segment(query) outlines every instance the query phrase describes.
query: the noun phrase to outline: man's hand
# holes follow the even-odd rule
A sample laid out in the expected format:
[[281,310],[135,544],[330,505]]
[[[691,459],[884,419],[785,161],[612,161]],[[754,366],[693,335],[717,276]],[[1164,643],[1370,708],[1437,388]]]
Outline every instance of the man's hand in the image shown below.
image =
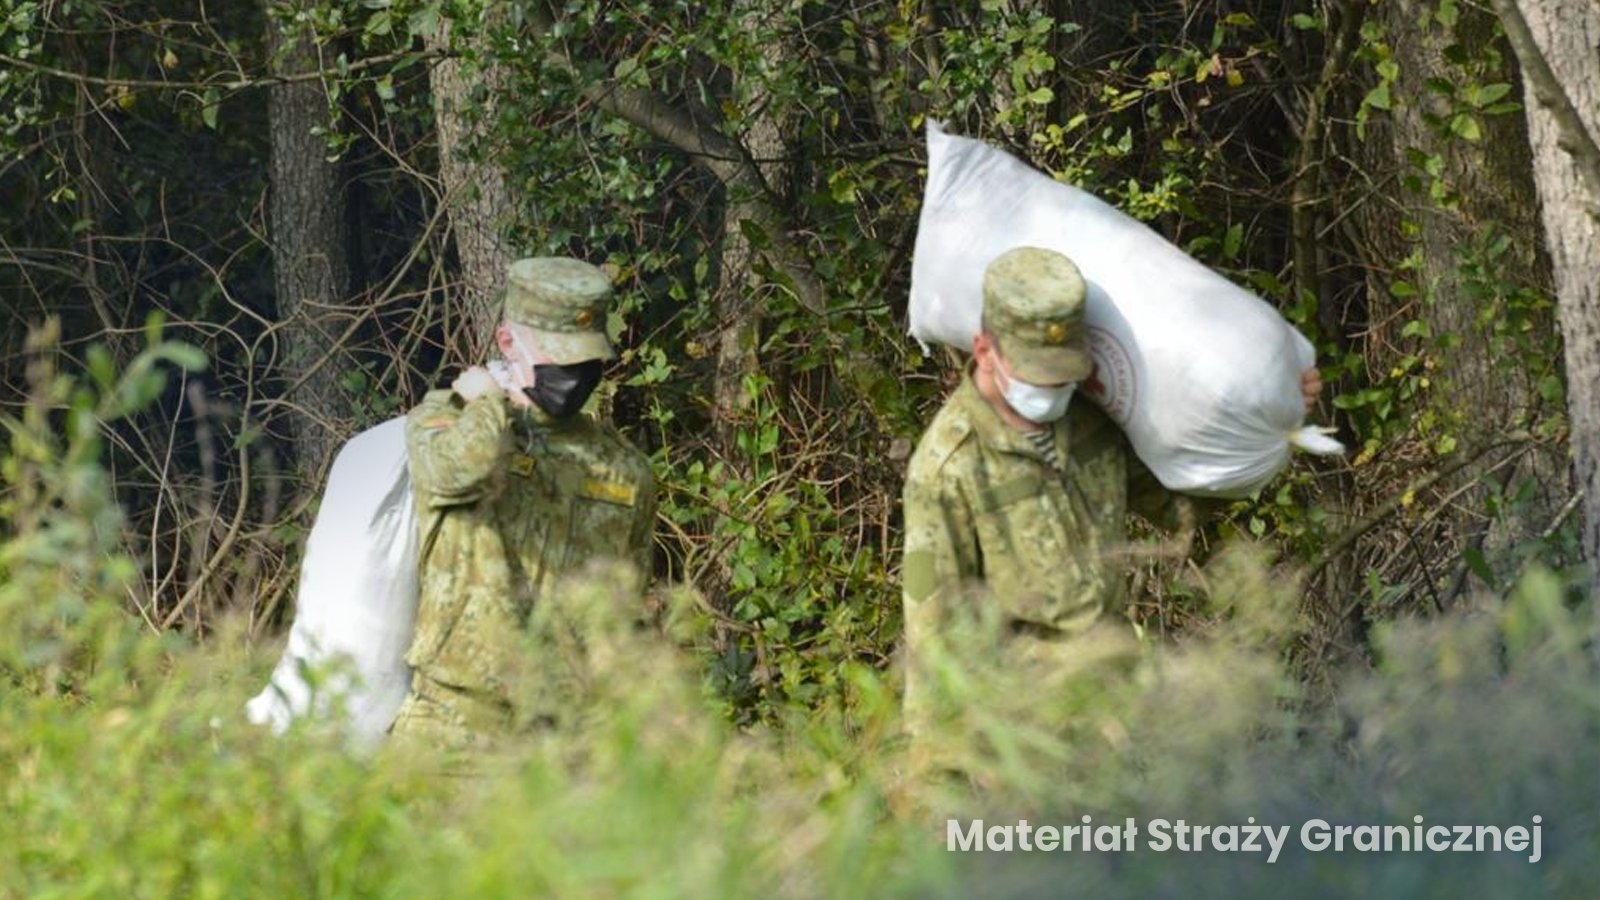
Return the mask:
[[503,390],[490,372],[484,366],[473,366],[463,371],[452,383],[451,387],[453,391],[467,401]]
[[1318,369],[1313,366],[1302,373],[1300,384],[1303,397],[1305,411],[1307,415],[1313,412],[1316,406],[1318,397],[1322,389],[1323,385]]

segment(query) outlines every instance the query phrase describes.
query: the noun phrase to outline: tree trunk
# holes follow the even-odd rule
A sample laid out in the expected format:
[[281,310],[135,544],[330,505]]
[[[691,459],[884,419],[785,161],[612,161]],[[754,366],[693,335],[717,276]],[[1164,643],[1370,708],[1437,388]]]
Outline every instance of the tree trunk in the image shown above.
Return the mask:
[[[752,160],[768,190],[766,196],[755,195],[749,186],[729,184],[726,189],[718,283],[714,301],[720,327],[714,390],[714,425],[720,449],[729,458],[734,458],[736,432],[749,401],[744,389],[745,380],[759,371],[759,308],[757,293],[763,286],[755,267],[759,259],[746,233],[747,223],[761,222],[761,203],[784,200],[772,194],[783,192],[792,177],[793,167],[787,161],[789,146],[787,137],[790,124],[776,114],[762,85],[756,84],[750,94],[748,126],[740,138],[745,153]],[[779,69],[792,51],[785,40],[768,43],[765,55],[773,70]],[[747,30],[762,30],[761,4],[745,2],[742,16]]]
[[1496,0],[1496,6],[1537,102],[1526,103],[1529,136],[1547,246],[1552,259],[1558,302],[1558,315],[1564,337],[1568,403],[1576,483],[1585,491],[1582,545],[1591,567],[1591,586],[1600,593],[1600,277],[1600,100],[1600,5],[1591,0]]
[[[291,387],[286,398],[293,408],[289,419],[296,449],[305,471],[320,472],[345,430],[339,425],[351,408],[340,385],[339,347],[334,346],[339,330],[332,325],[333,307],[348,298],[349,277],[344,230],[344,192],[337,163],[329,162],[326,141],[311,130],[328,119],[328,98],[321,80],[311,79],[278,84],[269,88],[270,156],[270,234],[278,315],[283,324],[286,371]],[[302,73],[319,68],[319,51],[308,28],[288,36],[269,17],[268,40],[278,74]]]
[[[482,124],[494,122],[496,87],[503,80],[491,67],[447,55],[431,70],[430,80],[439,146],[439,168],[450,225],[460,264],[460,281],[454,294],[462,314],[468,319],[467,338],[469,346],[462,348],[467,359],[480,360],[492,347],[492,332],[500,317],[500,298],[508,268],[516,255],[505,234],[516,213],[504,168],[494,153],[485,151],[488,129]],[[433,50],[451,49],[452,27],[448,19],[441,18],[439,31],[429,42]],[[475,86],[485,83],[491,86],[475,109],[470,96]]]
[[[1399,73],[1391,88],[1392,110],[1385,122],[1372,121],[1373,134],[1390,138],[1372,151],[1373,171],[1416,180],[1416,190],[1381,190],[1385,181],[1374,182],[1384,201],[1371,201],[1365,228],[1374,266],[1367,319],[1375,330],[1368,351],[1369,366],[1380,373],[1402,365],[1417,343],[1401,333],[1408,321],[1422,321],[1432,335],[1460,339],[1453,347],[1422,340],[1423,353],[1437,357],[1425,405],[1443,412],[1444,432],[1457,440],[1458,454],[1526,429],[1553,410],[1539,409],[1539,373],[1512,341],[1543,349],[1558,345],[1554,317],[1532,314],[1528,332],[1512,337],[1494,326],[1525,315],[1509,308],[1530,290],[1549,294],[1548,264],[1541,256],[1526,125],[1521,115],[1483,115],[1466,96],[1467,83],[1512,85],[1504,100],[1518,99],[1518,75],[1489,14],[1463,7],[1453,25],[1439,21],[1431,0],[1396,0],[1377,8]],[[1541,534],[1571,491],[1567,468],[1558,452],[1532,451],[1522,444],[1515,449],[1490,453],[1452,478],[1442,480],[1395,523],[1404,535],[1385,528],[1367,540],[1367,567],[1385,573],[1384,581],[1414,585],[1411,601],[1446,604],[1467,585],[1464,552],[1507,548]],[[1497,519],[1488,516],[1487,493],[1530,481],[1538,487],[1529,502],[1500,505]],[[1380,469],[1370,477],[1395,480],[1362,484],[1369,496],[1402,492],[1416,473]],[[1481,136],[1474,140],[1448,129],[1455,115],[1467,110]],[[1495,235],[1511,238],[1507,250],[1492,258],[1486,250]],[[1424,458],[1438,450],[1436,435],[1418,433]],[[1416,293],[1398,293],[1392,285],[1403,279]],[[1449,61],[1452,56],[1468,60],[1476,72]],[[1454,96],[1440,91],[1443,85],[1456,85]],[[1449,465],[1449,453],[1431,464]]]
[[756,221],[749,202],[733,196],[736,189],[729,188],[724,210],[718,282],[713,299],[719,325],[713,392],[713,426],[718,447],[727,458],[734,458],[736,433],[751,400],[744,391],[745,379],[760,372],[760,359],[756,348],[759,337],[759,311],[755,295],[762,281],[756,276],[754,266],[758,258],[744,230],[746,223]]

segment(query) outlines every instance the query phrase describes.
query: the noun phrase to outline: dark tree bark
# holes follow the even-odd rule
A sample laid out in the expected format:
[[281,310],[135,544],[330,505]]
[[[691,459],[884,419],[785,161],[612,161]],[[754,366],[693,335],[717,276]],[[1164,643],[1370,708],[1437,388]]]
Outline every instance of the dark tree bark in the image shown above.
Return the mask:
[[[278,318],[284,324],[281,362],[290,385],[285,399],[291,406],[290,423],[296,449],[305,471],[320,472],[345,432],[340,423],[349,416],[350,405],[340,384],[341,368],[334,316],[336,306],[347,300],[350,282],[345,232],[344,188],[337,163],[328,161],[328,145],[313,129],[329,120],[328,96],[320,79],[299,79],[269,87],[269,119],[271,128],[269,234],[273,256]],[[286,35],[275,19],[268,18],[268,40],[277,74],[301,73],[322,68],[319,50],[308,28]],[[268,13],[284,5],[268,2]]]
[[[1503,100],[1517,100],[1521,87],[1513,61],[1491,15],[1465,7],[1451,25],[1440,21],[1428,0],[1396,0],[1375,9],[1399,73],[1391,88],[1392,110],[1372,123],[1368,170],[1374,177],[1361,221],[1372,269],[1368,295],[1369,365],[1386,372],[1415,348],[1399,331],[1407,321],[1422,321],[1432,335],[1450,335],[1458,344],[1426,348],[1438,356],[1429,399],[1458,437],[1459,455],[1525,432],[1541,414],[1538,372],[1508,351],[1508,336],[1494,333],[1491,323],[1507,321],[1517,290],[1550,291],[1549,266],[1541,251],[1526,125],[1521,115],[1470,113],[1477,136],[1449,131],[1454,115],[1475,108],[1462,93],[1446,94],[1441,87],[1473,81],[1511,85]],[[1395,523],[1404,536],[1386,528],[1367,541],[1365,568],[1401,573],[1426,602],[1447,604],[1469,584],[1462,553],[1510,546],[1541,534],[1571,491],[1567,468],[1557,451],[1514,442],[1441,480]],[[1492,521],[1485,501],[1492,484],[1501,490],[1529,481],[1538,487],[1528,502],[1501,507]],[[1554,317],[1536,314],[1522,340],[1546,347],[1559,345]],[[1511,239],[1508,249],[1493,259],[1485,255],[1486,226]],[[1451,48],[1478,68],[1470,74],[1451,61]],[[1382,496],[1403,488],[1403,484],[1364,485]],[[1396,294],[1391,285],[1402,278],[1416,293]],[[1418,180],[1418,190],[1402,189],[1408,178]],[[1433,464],[1450,465],[1449,455]]]

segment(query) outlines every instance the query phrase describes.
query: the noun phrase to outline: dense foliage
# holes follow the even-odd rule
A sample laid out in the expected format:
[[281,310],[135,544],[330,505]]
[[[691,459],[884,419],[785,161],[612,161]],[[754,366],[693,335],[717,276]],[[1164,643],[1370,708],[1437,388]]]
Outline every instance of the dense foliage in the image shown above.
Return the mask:
[[[573,724],[483,763],[471,778],[403,744],[366,759],[344,752],[335,734],[303,729],[269,740],[238,716],[239,697],[257,686],[271,660],[249,651],[237,618],[200,643],[174,643],[142,631],[131,616],[81,614],[117,609],[129,577],[112,529],[81,526],[112,505],[86,431],[59,440],[39,421],[10,423],[19,446],[4,460],[10,480],[48,473],[80,488],[40,516],[8,509],[0,619],[8,636],[0,681],[0,808],[0,894],[33,897],[143,896],[777,896],[1016,895],[1086,891],[1102,896],[1281,896],[1286,882],[1301,896],[1585,896],[1598,873],[1600,787],[1587,748],[1600,736],[1592,608],[1571,606],[1572,586],[1544,570],[1529,571],[1506,596],[1477,595],[1468,614],[1383,628],[1377,670],[1345,679],[1336,707],[1305,707],[1280,651],[1298,626],[1294,586],[1274,579],[1254,552],[1227,553],[1206,569],[1202,599],[1225,623],[1179,650],[1148,654],[1125,678],[1087,672],[1023,686],[974,659],[993,650],[986,626],[951,641],[937,667],[939,688],[966,711],[948,749],[971,774],[972,785],[907,782],[893,684],[866,665],[847,672],[859,701],[850,714],[790,715],[778,727],[738,731],[708,705],[675,615],[664,634],[590,628],[582,652],[573,654]],[[1354,824],[1522,824],[1542,820],[1541,860],[1517,853],[1310,853],[1292,841],[1274,863],[1257,853],[947,854],[945,818],[1074,823],[1087,814],[1099,822],[1183,817],[1191,823]],[[27,627],[68,582],[79,607],[54,612],[50,630]],[[598,611],[615,600],[598,582],[589,599]],[[162,343],[139,360],[187,354]],[[113,393],[145,391],[147,371]]]
[[[1595,876],[1595,617],[1582,562],[1561,351],[1529,168],[1522,82],[1494,15],[1455,0],[1190,3],[576,0],[265,0],[258,4],[0,0],[0,411],[8,425],[0,501],[0,895],[697,893],[864,894],[1056,888],[1193,893],[1190,879],[1229,870],[1229,896],[1303,891],[1576,896]],[[895,713],[900,475],[912,445],[962,365],[954,353],[925,354],[903,334],[926,121],[1001,144],[1051,174],[1094,191],[1270,301],[1315,341],[1330,391],[1320,412],[1355,451],[1338,465],[1298,462],[1260,496],[1235,504],[1191,546],[1140,564],[1133,615],[1149,639],[1148,656],[1128,679],[1019,686],[967,666],[986,634],[952,645],[942,686],[970,719],[959,747],[980,790],[905,783]],[[484,353],[486,275],[500,257],[567,252],[613,268],[620,288],[603,410],[651,455],[662,489],[655,580],[663,635],[623,649],[597,642],[590,720],[523,753],[485,784],[440,782],[424,758],[350,759],[317,732],[264,742],[237,719],[291,615],[296,568],[327,464],[308,434],[337,441],[398,412]],[[942,812],[1298,820],[1546,822],[1547,859],[1291,856],[1271,865],[1163,856],[1052,859],[998,870],[942,852]],[[287,253],[283,154],[303,136],[338,188],[317,198],[346,286],[332,295],[287,296],[305,260]],[[310,89],[309,118],[268,101]]]

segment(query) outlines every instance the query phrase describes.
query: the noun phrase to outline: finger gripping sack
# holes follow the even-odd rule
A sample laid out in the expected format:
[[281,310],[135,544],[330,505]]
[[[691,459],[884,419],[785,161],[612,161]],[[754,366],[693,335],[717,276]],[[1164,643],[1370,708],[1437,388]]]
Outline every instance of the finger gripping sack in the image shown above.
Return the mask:
[[972,139],[953,136],[931,121],[928,128],[928,173],[914,252],[909,315],[911,335],[925,346],[930,340],[968,351],[981,324],[983,272],[991,261],[1014,246],[1035,246],[1062,252],[1078,266],[1087,284],[1086,320],[1096,369],[1080,392],[1100,405],[1126,433],[1135,452],[1166,488],[1187,493],[1226,497],[1246,496],[1261,488],[1286,465],[1292,445],[1318,453],[1342,453],[1342,447],[1317,428],[1304,425],[1299,376],[1315,362],[1313,346],[1266,302],[1195,260],[1149,228],[1080,189],[1056,181],[1001,150]]
[[410,688],[410,669],[403,657],[412,639],[418,601],[418,531],[407,465],[404,416],[387,421],[351,438],[337,454],[307,543],[298,585],[296,612],[284,653],[264,690],[246,705],[248,719],[281,732],[298,717],[344,718],[350,735],[359,746],[381,742]]

